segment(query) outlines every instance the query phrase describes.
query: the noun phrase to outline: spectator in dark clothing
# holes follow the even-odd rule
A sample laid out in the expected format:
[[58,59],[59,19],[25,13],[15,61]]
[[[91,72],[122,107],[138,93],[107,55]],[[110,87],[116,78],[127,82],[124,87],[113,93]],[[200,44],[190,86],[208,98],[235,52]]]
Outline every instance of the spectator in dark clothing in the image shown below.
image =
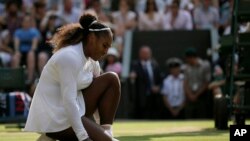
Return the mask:
[[33,18],[34,16],[36,26],[39,30],[40,28],[40,26],[43,19],[46,15],[46,3],[42,1],[38,1],[34,2],[34,12],[32,14]]
[[185,92],[187,99],[187,105],[185,108],[185,114],[186,118],[206,118],[210,115],[207,114],[213,110],[211,108],[212,104],[212,98],[211,96],[211,101],[209,101],[208,89],[208,85],[210,81],[211,77],[211,71],[209,62],[201,59],[198,56],[196,49],[192,48],[188,48],[185,54],[187,63],[184,72],[184,78],[185,76],[184,82],[184,86]]
[[50,57],[51,57],[52,53],[52,49],[53,49],[49,43],[48,44],[48,40],[50,40],[56,31],[57,27],[58,28],[55,23],[56,23],[57,17],[58,19],[57,15],[53,14],[49,13],[51,14],[47,14],[43,19],[40,26],[41,35],[42,39],[40,44],[39,44],[37,52],[38,54],[37,59],[38,71],[39,75],[41,73],[44,66],[47,62]]
[[130,77],[135,83],[136,92],[135,101],[135,117],[138,118],[147,118],[152,119],[161,117],[160,116],[160,108],[164,107],[163,106],[159,104],[162,102],[160,94],[159,95],[161,82],[160,71],[159,67],[156,61],[152,58],[151,54],[151,50],[149,46],[144,46],[140,49],[139,54],[139,56],[138,60],[134,62],[130,76]]
[[8,1],[6,4],[6,13],[4,15],[4,20],[8,30],[9,30],[11,37],[12,39],[13,37],[13,36],[16,30],[17,29],[21,27],[21,22],[23,18],[23,17],[20,11],[16,2],[14,1]]

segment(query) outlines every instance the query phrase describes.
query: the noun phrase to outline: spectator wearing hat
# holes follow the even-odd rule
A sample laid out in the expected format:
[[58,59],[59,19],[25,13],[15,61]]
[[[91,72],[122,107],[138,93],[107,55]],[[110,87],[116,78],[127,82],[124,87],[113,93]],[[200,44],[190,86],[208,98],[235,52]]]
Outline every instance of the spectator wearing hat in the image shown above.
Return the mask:
[[165,113],[166,113],[167,118],[173,119],[176,118],[183,118],[184,116],[184,111],[183,109],[185,105],[185,97],[183,84],[184,80],[184,75],[185,74],[181,73],[181,68],[182,62],[180,59],[176,58],[171,58],[167,60],[167,66],[169,70],[169,74],[163,81],[162,89],[161,90],[161,94],[163,95],[163,99],[166,109],[167,109]]
[[195,48],[188,48],[185,53],[186,61],[186,66],[184,70],[184,75],[185,77],[184,82],[184,86],[185,92],[187,99],[187,105],[185,108],[185,114],[186,118],[206,118],[209,116],[209,112],[212,112],[211,104],[212,100],[210,101],[208,93],[208,85],[210,81],[211,77],[211,71],[209,62],[198,57],[198,56],[197,52]]
[[108,52],[103,64],[103,68],[104,72],[114,72],[118,74],[120,76],[122,69],[121,63],[120,63],[118,59],[119,59],[119,54],[116,48],[112,47],[110,48],[109,48]]

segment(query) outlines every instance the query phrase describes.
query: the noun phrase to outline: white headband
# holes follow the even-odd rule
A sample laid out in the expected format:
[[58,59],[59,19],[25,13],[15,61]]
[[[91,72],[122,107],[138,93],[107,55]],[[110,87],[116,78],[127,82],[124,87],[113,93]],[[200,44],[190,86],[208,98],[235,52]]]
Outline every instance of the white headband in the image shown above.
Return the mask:
[[106,28],[96,29],[89,29],[89,31],[98,32],[99,31],[112,30],[108,27],[104,27]]
[[[91,31],[96,32],[100,31],[111,30],[109,27],[104,27],[106,28],[96,29],[92,29],[90,28],[87,30]],[[95,23],[97,23],[97,20],[95,20],[87,27],[89,27]],[[80,26],[82,29],[84,28],[80,25]]]
[[[95,20],[91,23],[90,24],[88,27],[89,27],[95,23],[97,23],[97,21]],[[84,29],[81,25],[80,23],[80,28]]]
[[97,20],[95,20],[87,27],[89,27],[95,23],[97,23]]

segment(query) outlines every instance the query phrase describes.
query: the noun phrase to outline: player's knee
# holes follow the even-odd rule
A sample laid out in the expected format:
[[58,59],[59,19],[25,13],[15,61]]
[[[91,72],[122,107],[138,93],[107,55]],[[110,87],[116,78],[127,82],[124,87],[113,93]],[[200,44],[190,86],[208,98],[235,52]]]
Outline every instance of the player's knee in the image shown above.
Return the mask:
[[108,78],[110,82],[112,85],[113,86],[120,86],[120,82],[119,78],[117,74],[113,72],[107,72],[106,75],[108,75]]

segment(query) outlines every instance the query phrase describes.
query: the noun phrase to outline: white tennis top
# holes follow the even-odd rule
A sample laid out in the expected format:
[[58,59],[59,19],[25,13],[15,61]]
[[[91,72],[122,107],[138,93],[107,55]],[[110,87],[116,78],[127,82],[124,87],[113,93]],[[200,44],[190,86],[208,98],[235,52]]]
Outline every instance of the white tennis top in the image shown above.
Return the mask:
[[87,133],[82,123],[81,118],[85,113],[85,104],[83,96],[80,90],[86,88],[92,83],[93,77],[100,75],[100,66],[98,62],[93,60],[90,58],[86,58],[83,52],[82,43],[78,43],[80,44],[70,46],[63,48],[58,51],[53,55],[45,66],[43,70],[33,97],[28,117],[24,131],[29,131],[41,133],[56,132],[72,127],[77,136],[79,140],[83,140],[88,137]]

